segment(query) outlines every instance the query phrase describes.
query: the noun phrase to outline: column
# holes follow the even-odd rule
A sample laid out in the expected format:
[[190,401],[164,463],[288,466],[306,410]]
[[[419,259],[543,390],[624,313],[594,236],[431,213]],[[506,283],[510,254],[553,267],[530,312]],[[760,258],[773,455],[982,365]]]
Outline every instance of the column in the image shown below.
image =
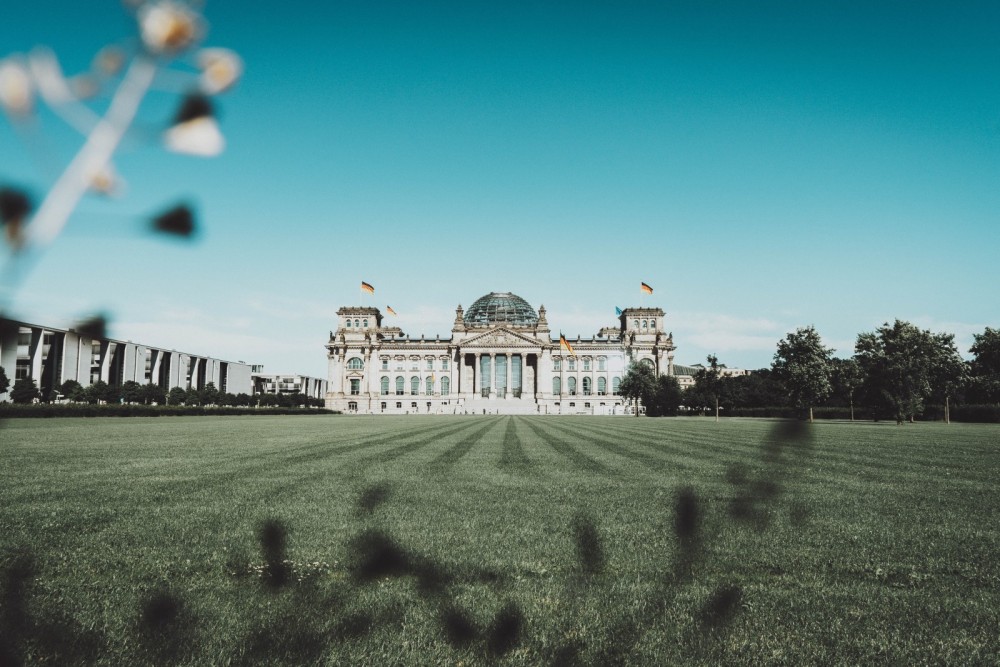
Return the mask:
[[475,359],[473,369],[473,392],[476,397],[481,395],[482,384],[481,369],[481,353],[477,352],[475,355]]
[[496,383],[496,352],[490,352],[490,376],[488,379],[489,388],[491,397],[495,396],[497,388]]

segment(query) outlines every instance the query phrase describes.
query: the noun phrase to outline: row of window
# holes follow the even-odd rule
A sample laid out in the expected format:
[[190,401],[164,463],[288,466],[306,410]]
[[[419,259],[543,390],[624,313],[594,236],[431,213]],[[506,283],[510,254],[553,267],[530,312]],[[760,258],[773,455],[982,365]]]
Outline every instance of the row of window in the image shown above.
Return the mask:
[[[585,396],[593,394],[593,385],[592,378],[585,376],[582,380],[582,392]],[[607,395],[607,382],[605,377],[599,377],[597,380],[597,395]],[[576,395],[578,386],[576,377],[570,377],[567,381],[567,393],[570,395]],[[560,377],[554,377],[552,380],[552,394],[557,395],[562,395],[562,382]],[[612,394],[618,395],[620,392],[621,377],[615,376],[612,380]]]
[[[597,359],[597,371],[607,371],[607,359],[602,357]],[[569,358],[567,361],[567,371],[577,371],[577,360],[573,358]],[[592,361],[589,359],[582,359],[582,371],[592,371]],[[553,359],[553,369],[556,371],[562,371],[562,359],[557,357]]]
[[656,320],[644,320],[646,319],[641,320],[641,328],[640,325],[640,320],[637,319],[633,321],[633,327],[638,330],[640,328],[644,330],[649,329],[656,329]]
[[[366,318],[362,320],[360,319],[353,319],[353,328],[369,328],[369,320]],[[352,321],[349,317],[345,322],[345,328],[352,328]]]
[[[403,395],[406,393],[406,382],[404,376],[397,376],[395,380],[395,395]],[[420,377],[414,376],[410,378],[410,395],[417,395],[420,393],[421,385]],[[435,393],[435,378],[432,376],[425,378],[424,384],[424,393],[430,395]],[[446,377],[442,377],[439,382],[440,390],[440,395],[445,396],[450,394],[450,378]],[[381,395],[390,395],[390,378],[387,376],[382,376],[380,383]],[[360,393],[360,380],[352,380],[351,393],[355,394],[355,390],[354,382],[358,383],[358,393]]]

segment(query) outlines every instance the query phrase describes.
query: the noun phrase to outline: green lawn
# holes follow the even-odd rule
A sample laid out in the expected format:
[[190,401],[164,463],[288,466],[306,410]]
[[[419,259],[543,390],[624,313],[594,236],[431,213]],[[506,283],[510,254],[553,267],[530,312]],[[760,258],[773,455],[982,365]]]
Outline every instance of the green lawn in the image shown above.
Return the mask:
[[758,420],[532,417],[261,417],[9,420],[0,424],[0,664],[93,662],[107,664],[662,664],[1000,664],[1000,427],[985,425],[818,423],[813,426]]

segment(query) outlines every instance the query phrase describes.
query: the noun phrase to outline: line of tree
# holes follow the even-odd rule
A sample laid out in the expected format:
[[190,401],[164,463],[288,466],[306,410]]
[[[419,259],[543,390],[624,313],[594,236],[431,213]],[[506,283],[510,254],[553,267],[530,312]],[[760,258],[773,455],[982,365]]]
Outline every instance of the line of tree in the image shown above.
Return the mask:
[[898,424],[913,420],[932,406],[941,406],[941,416],[949,423],[952,404],[988,404],[1000,409],[1000,330],[989,328],[975,336],[969,351],[974,356],[970,362],[963,360],[955,344],[954,334],[926,331],[908,322],[898,320],[857,336],[853,357],[833,358],[833,350],[824,346],[820,334],[811,326],[800,328],[779,341],[771,367],[738,376],[726,376],[714,354],[694,376],[694,385],[675,396],[672,389],[660,388],[651,367],[645,363],[631,364],[622,382],[622,394],[632,402],[641,401],[649,415],[674,415],[680,410],[704,412],[722,412],[753,408],[792,408],[811,421],[815,406],[847,408],[853,421],[856,408],[863,408],[872,419],[894,418]]
[[[99,380],[86,387],[75,380],[67,380],[48,396],[43,397],[34,380],[28,376],[17,380],[10,392],[10,399],[13,403],[26,404],[44,400],[50,402],[61,400],[77,403],[113,403],[147,405],[166,405],[244,407],[324,407],[323,398],[312,398],[297,392],[289,394],[265,394],[254,396],[244,393],[233,394],[219,391],[213,382],[207,383],[202,389],[175,387],[168,392],[155,383],[140,384],[134,381],[125,381],[119,388]],[[0,367],[0,393],[7,391],[10,382]]]

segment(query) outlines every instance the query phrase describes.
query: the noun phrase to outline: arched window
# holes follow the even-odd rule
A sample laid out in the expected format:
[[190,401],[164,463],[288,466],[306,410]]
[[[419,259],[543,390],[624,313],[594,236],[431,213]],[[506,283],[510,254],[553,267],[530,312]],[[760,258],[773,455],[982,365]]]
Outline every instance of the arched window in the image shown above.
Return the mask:
[[570,377],[568,380],[568,390],[570,395],[576,395],[577,385],[577,381],[575,377]]
[[349,317],[346,321],[346,328],[351,328],[352,324],[352,322],[350,318]]
[[635,329],[639,329],[639,321],[640,320],[636,319],[633,324]]
[[348,360],[347,368],[351,370],[359,370],[363,369],[363,360],[357,357],[354,357]]
[[649,325],[651,329],[655,329],[656,327],[656,323],[655,319],[649,321]]
[[418,395],[419,391],[420,383],[420,379],[416,376],[412,376],[410,381],[411,387],[411,395]]
[[396,381],[396,395],[404,395],[405,380],[402,376],[397,376]]
[[641,360],[641,363],[643,363],[647,365],[650,369],[654,369],[655,371],[655,366],[653,361],[650,359],[646,358]]
[[442,377],[441,382],[441,395],[444,396],[449,395],[450,387],[450,379],[447,377]]
[[368,320],[367,318],[363,320],[363,326],[364,328],[368,328],[369,324]]
[[621,378],[616,376],[612,381],[612,393],[615,395],[620,395],[620,390]]
[[583,390],[584,395],[590,395],[592,388],[592,381],[590,377],[584,377],[582,382]]
[[602,377],[598,377],[598,395],[606,395],[606,378]]
[[389,394],[390,380],[386,375],[381,378],[381,394],[385,395]]
[[647,329],[648,324],[647,320],[643,320],[642,323],[642,329]]
[[552,377],[552,393],[557,396],[561,394],[561,379],[558,377]]
[[360,328],[360,321],[359,319],[355,319],[354,322],[354,327],[356,328]]
[[426,378],[426,389],[425,393],[429,395],[434,394],[434,379],[431,375]]

